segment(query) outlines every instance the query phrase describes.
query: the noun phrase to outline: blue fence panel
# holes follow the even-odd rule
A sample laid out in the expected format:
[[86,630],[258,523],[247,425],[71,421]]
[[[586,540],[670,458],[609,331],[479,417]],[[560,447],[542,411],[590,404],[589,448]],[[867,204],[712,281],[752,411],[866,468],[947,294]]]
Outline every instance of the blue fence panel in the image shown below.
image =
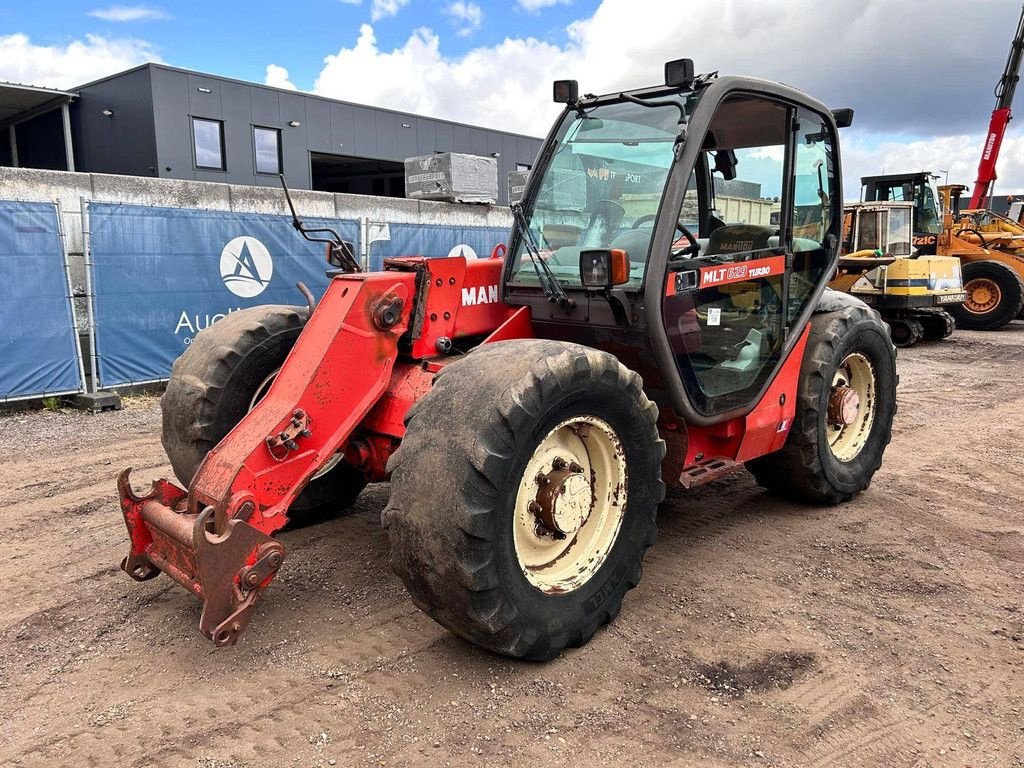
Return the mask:
[[[285,216],[91,202],[89,206],[90,246],[93,279],[96,364],[100,388],[168,378],[173,361],[181,354],[197,332],[235,310],[262,304],[304,304],[294,284],[302,280],[317,296],[327,287],[325,245],[306,242],[292,227]],[[308,226],[331,226],[358,248],[359,221],[306,219]]]
[[47,395],[83,392],[79,351],[74,324],[57,209],[53,203],[0,201],[0,355],[0,401]]
[[369,236],[370,270],[381,270],[383,258],[416,255],[433,258],[454,255],[485,258],[490,256],[495,246],[508,241],[509,229],[503,228],[441,225],[402,224],[391,223],[371,225]]

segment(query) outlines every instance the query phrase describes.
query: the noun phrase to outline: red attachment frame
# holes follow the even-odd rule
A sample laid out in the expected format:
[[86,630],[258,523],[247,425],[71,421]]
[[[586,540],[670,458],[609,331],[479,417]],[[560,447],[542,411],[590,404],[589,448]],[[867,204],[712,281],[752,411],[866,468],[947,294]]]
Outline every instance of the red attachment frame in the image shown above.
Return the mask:
[[[199,628],[218,645],[233,644],[244,630],[257,600],[283,562],[284,550],[270,535],[287,523],[287,509],[317,471],[340,451],[372,481],[387,478],[386,462],[404,434],[404,414],[429,388],[434,373],[449,359],[438,355],[462,338],[484,337],[501,326],[514,312],[497,298],[500,260],[426,259],[391,259],[385,272],[334,277],[266,395],[204,459],[187,492],[166,480],[156,481],[148,494],[140,496],[132,492],[127,469],[118,480],[121,505],[131,540],[130,552],[121,567],[135,579],[144,580],[165,572],[205,602]],[[409,331],[411,355],[399,363],[399,340]]]

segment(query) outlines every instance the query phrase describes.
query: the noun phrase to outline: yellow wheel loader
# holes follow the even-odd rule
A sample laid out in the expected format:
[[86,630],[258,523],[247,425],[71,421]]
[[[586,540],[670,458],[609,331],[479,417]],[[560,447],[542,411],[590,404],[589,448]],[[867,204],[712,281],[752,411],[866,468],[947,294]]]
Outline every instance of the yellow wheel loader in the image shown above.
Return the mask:
[[921,172],[862,177],[862,199],[867,202],[910,201],[914,206],[913,243],[919,254],[957,257],[960,261],[966,299],[961,305],[953,305],[949,309],[959,328],[970,330],[998,330],[1019,316],[1024,308],[1024,257],[969,241],[961,235],[970,235],[942,203],[942,197],[934,182],[934,173]]

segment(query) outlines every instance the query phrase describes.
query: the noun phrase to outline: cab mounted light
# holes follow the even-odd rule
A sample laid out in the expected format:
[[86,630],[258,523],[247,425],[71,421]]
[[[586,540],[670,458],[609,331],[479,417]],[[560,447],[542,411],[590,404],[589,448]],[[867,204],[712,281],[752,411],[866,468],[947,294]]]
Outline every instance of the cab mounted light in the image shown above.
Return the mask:
[[842,108],[838,109],[832,110],[832,114],[838,128],[846,128],[851,126],[853,121],[854,111],[852,108]]
[[560,80],[553,83],[553,98],[554,102],[570,105],[575,105],[578,101],[578,82],[574,80]]
[[692,59],[685,58],[667,62],[664,66],[665,76],[665,84],[671,87],[690,88],[695,78],[694,64]]

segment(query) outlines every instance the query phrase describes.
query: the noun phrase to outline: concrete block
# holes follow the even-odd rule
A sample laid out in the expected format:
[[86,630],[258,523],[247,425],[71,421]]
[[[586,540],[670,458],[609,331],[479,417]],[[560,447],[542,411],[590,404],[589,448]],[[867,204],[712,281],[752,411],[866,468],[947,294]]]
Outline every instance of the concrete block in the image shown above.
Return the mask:
[[87,393],[70,396],[67,401],[75,408],[89,411],[95,414],[104,411],[112,411],[121,410],[123,407],[122,399],[118,394],[110,392],[101,392],[97,393]]

